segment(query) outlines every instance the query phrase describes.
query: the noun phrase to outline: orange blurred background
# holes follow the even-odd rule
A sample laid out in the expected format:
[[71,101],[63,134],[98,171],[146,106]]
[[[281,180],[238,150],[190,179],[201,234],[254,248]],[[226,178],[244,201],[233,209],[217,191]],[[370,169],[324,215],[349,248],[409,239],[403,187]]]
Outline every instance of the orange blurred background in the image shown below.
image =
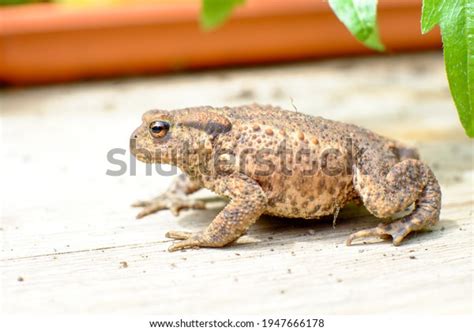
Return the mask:
[[[204,32],[199,25],[200,0],[161,1],[105,0],[100,1],[78,0],[60,0],[63,4],[53,3],[40,3],[14,6],[0,7],[0,82],[9,85],[21,85],[47,83],[127,75],[150,74],[180,70],[265,63],[369,53],[373,52],[356,40],[330,10],[328,2],[309,0],[248,0],[244,6],[238,8],[228,22],[214,31]],[[421,0],[383,0],[379,2],[378,17],[382,41],[386,45],[388,53],[441,47],[439,31],[435,30],[426,35],[421,35],[420,21],[421,11]]]

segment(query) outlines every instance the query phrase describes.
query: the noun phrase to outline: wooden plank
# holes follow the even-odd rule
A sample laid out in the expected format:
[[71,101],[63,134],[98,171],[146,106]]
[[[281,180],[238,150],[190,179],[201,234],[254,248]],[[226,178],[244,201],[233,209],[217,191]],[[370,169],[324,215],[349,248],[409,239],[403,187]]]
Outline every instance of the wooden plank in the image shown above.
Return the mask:
[[[415,313],[458,313],[472,311],[472,267],[473,145],[463,134],[450,98],[440,52],[420,55],[351,59],[253,69],[78,84],[31,89],[0,91],[2,114],[2,201],[1,228],[2,310],[6,312],[127,312],[163,314],[214,313],[265,314],[283,312],[290,314]],[[378,221],[362,209],[344,209],[334,229],[331,218],[309,222],[264,217],[236,244],[221,250],[204,249],[168,254],[169,241],[163,234],[170,229],[198,230],[206,226],[223,205],[217,201],[209,211],[184,212],[178,219],[165,211],[137,222],[134,218],[136,211],[128,206],[133,200],[154,196],[169,183],[171,177],[145,176],[143,165],[137,165],[137,176],[106,177],[108,151],[113,148],[128,148],[128,134],[139,124],[141,114],[145,109],[159,107],[166,109],[200,104],[233,105],[256,101],[291,108],[290,96],[300,111],[359,124],[418,146],[424,159],[432,165],[442,185],[443,201],[441,221],[433,230],[415,235],[402,246],[396,247],[384,242],[346,247],[343,241],[352,231],[376,225]],[[202,197],[212,196],[210,192],[199,192]]]

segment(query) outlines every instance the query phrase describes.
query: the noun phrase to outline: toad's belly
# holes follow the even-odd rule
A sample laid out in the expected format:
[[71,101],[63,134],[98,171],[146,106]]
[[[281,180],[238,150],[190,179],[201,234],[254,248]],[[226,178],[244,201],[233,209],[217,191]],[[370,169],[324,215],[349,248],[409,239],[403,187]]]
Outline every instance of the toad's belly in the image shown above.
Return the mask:
[[293,177],[280,178],[270,183],[265,183],[261,182],[261,186],[267,194],[268,200],[268,205],[265,214],[283,217],[296,218],[305,218],[309,219],[334,214],[338,209],[343,207],[349,202],[357,199],[358,195],[353,186],[352,180],[352,176],[347,175],[343,176],[332,176],[320,175],[318,176],[297,178]]

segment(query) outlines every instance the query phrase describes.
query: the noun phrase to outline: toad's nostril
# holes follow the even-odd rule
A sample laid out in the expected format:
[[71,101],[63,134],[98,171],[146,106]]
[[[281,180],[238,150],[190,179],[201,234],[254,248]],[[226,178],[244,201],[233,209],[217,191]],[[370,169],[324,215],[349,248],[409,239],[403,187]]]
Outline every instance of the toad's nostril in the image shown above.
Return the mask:
[[136,135],[134,135],[134,138],[137,139],[139,137]]

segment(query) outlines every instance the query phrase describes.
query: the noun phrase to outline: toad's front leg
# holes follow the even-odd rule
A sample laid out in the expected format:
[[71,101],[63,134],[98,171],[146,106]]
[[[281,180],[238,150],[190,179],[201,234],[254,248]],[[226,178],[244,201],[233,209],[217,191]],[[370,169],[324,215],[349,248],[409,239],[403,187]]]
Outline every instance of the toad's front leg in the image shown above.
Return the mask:
[[216,186],[213,189],[218,193],[230,197],[231,201],[215,218],[209,226],[203,232],[194,233],[175,231],[168,232],[166,236],[170,238],[182,240],[169,247],[169,251],[174,251],[187,248],[202,247],[222,247],[234,241],[244,234],[248,229],[258,218],[266,208],[267,200],[266,196],[262,189],[253,179],[241,174],[231,174],[233,175],[218,178]]

